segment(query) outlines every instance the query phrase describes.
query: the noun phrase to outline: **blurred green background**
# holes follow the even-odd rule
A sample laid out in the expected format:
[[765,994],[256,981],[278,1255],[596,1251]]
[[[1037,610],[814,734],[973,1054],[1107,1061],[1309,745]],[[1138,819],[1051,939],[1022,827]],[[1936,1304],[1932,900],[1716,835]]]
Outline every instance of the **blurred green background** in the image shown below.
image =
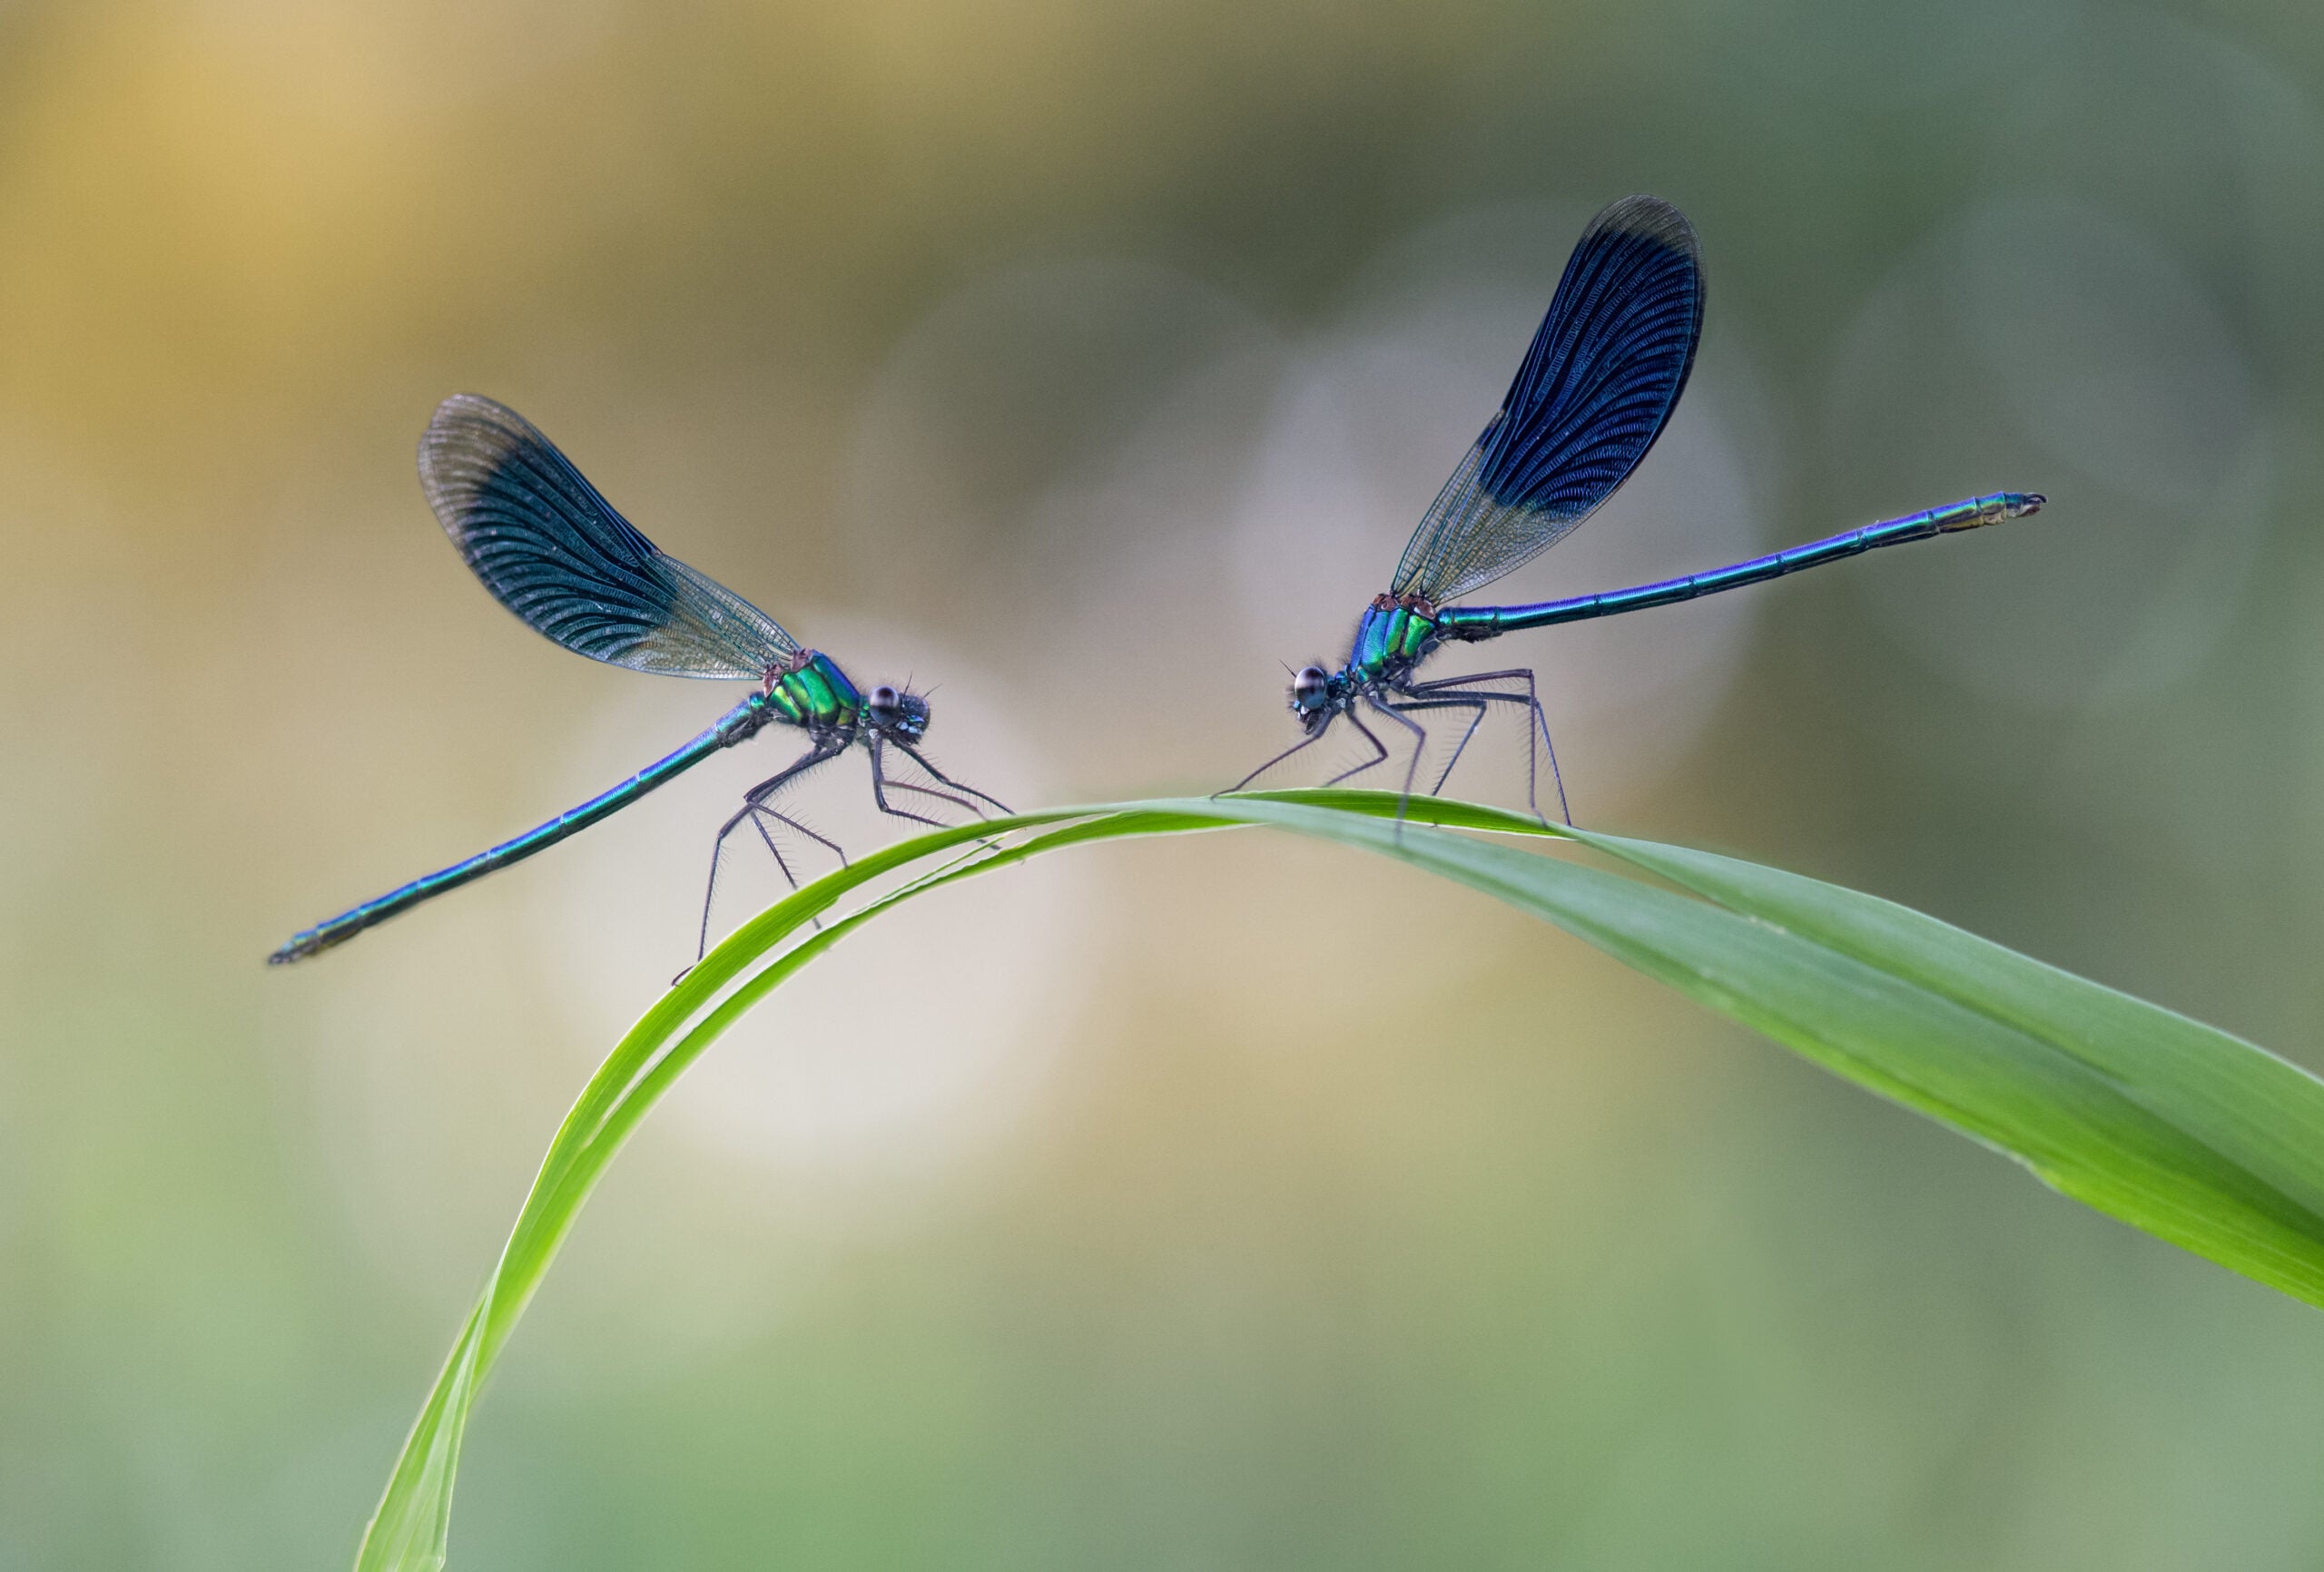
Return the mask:
[[[745,593],[859,675],[936,683],[935,755],[1015,803],[1217,786],[1289,740],[1279,663],[1330,654],[1502,389],[1588,212],[1631,189],[1677,201],[1704,236],[1710,322],[1689,400],[1634,486],[1512,594],[1611,588],[2003,486],[2047,492],[2042,517],[1732,597],[1529,638],[1582,821],[1733,850],[1861,886],[2324,1064],[2324,545],[2315,526],[2324,388],[2324,38],[2306,5],[1715,4],[714,4],[12,0],[0,25],[0,1569],[340,1566],[566,1103],[689,948],[711,826],[781,745],[723,760],[555,852],[287,974],[259,963],[290,930],[531,824],[694,734],[734,693],[589,665],[524,631],[464,573],[419,497],[411,451],[437,398],[473,388],[527,411],[660,544]],[[473,1430],[452,1549],[470,1567],[2274,1567],[2324,1560],[2324,1326],[2311,1312],[2058,1200],[1995,1156],[1845,1087],[1489,902],[1317,847],[1216,836],[1102,850],[969,887],[866,932],[724,1044],[617,1165],[516,1342]],[[856,759],[791,800],[819,826],[876,844]],[[1458,778],[1468,795],[1522,801],[1507,745]],[[754,868],[723,919],[773,888]]]

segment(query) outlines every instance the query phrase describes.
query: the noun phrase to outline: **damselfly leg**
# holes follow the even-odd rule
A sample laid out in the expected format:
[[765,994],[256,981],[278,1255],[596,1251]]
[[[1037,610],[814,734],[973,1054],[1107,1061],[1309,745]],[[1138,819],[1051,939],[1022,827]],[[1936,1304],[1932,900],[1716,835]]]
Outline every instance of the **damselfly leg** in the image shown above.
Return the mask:
[[1394,823],[1395,834],[1400,843],[1402,829],[1408,815],[1409,805],[1420,762],[1427,746],[1428,738],[1424,728],[1374,693],[1366,693],[1365,699],[1374,708],[1409,731],[1413,737],[1413,752],[1407,765],[1406,776],[1399,793],[1398,806]]
[[[1528,801],[1530,811],[1545,824],[1550,823],[1538,803],[1538,754],[1535,748],[1535,733],[1549,759],[1563,820],[1570,825],[1572,820],[1544,710],[1539,700],[1533,671],[1517,668],[1408,684],[1402,692],[1405,701],[1393,706],[1402,710],[1452,708],[1473,709],[1471,721],[1440,773],[1430,794],[1439,795],[1485,715],[1487,705],[1496,702],[1516,704],[1528,711]],[[1501,693],[1482,685],[1496,683],[1522,683],[1524,693]]]
[[[945,774],[919,751],[899,738],[891,738],[891,742],[897,749],[943,786],[979,800],[1006,815],[1014,812],[1005,803],[976,788],[956,781]],[[986,817],[981,808],[975,808],[975,811],[981,817]],[[895,781],[901,787],[908,783]]]
[[1268,760],[1233,785],[1212,796],[1216,797],[1241,791],[1269,771],[1322,739],[1328,728],[1327,721],[1300,741]]
[[1345,719],[1374,748],[1374,756],[1334,775],[1323,783],[1324,790],[1335,786],[1357,774],[1374,767],[1389,757],[1389,751],[1380,740],[1351,710],[1345,712]]
[[746,791],[743,807],[722,825],[715,837],[700,928],[696,965],[706,952],[708,928],[723,860],[723,846],[729,836],[746,820],[755,825],[788,883],[795,890],[799,884],[762,820],[762,816],[784,824],[831,850],[844,867],[847,859],[842,847],[796,820],[767,806],[768,800],[785,785],[846,750],[843,741],[836,745],[820,742],[785,769]]
[[881,812],[939,829],[950,827],[942,820],[897,806],[888,800],[887,790],[907,791],[954,804],[971,813],[978,813],[974,804],[961,798],[890,777],[884,770],[884,739],[874,739],[870,747],[872,778],[875,802]]

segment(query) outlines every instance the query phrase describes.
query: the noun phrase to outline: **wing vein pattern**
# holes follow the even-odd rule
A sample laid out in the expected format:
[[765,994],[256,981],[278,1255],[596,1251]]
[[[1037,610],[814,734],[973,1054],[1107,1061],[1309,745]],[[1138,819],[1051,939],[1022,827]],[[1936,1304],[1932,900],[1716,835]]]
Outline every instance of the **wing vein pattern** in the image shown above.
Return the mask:
[[1661,200],[1643,195],[1624,198],[1600,212],[1578,242],[1542,322],[1498,411],[1447,482],[1407,545],[1391,589],[1442,604],[1472,593],[1554,545],[1613,493],[1645,456],[1667,423],[1691,370],[1702,323],[1704,286],[1698,240],[1684,214]]
[[796,651],[797,644],[766,614],[710,577],[664,554],[616,512],[565,456],[522,416],[488,398],[461,393],[439,406],[419,447],[419,464],[423,488],[439,521],[470,568],[502,604],[547,638],[590,658],[645,672],[702,678],[757,678]]

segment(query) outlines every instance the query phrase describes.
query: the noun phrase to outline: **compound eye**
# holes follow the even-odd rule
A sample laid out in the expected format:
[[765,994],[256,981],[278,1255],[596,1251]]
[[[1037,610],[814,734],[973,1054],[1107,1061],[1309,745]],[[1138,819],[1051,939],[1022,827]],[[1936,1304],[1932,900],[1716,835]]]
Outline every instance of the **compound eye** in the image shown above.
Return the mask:
[[893,712],[900,707],[900,697],[897,690],[891,685],[881,684],[873,688],[868,697],[868,706],[871,710],[885,714]]
[[1294,700],[1303,707],[1312,707],[1322,700],[1328,688],[1329,675],[1319,666],[1310,665],[1301,670],[1295,676],[1292,690]]

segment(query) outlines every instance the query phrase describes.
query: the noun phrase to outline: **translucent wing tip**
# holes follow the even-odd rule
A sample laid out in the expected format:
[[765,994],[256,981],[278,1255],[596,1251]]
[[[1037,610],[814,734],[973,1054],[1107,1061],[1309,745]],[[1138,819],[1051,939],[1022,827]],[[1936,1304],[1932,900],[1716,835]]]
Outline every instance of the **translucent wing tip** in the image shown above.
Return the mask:
[[1700,252],[1699,241],[1693,225],[1678,207],[1660,198],[1647,193],[1632,193],[1608,205],[1593,218],[1585,234],[1584,244],[1590,236],[1607,233],[1627,234],[1659,241],[1699,263]]
[[463,392],[448,396],[439,403],[430,421],[430,432],[461,423],[495,425],[531,434],[538,435],[528,421],[505,404],[484,395]]
[[528,425],[507,406],[487,396],[474,393],[459,392],[447,397],[439,404],[431,424],[438,423],[461,413],[487,418],[505,418],[516,420],[520,425]]
[[438,516],[450,528],[454,515],[473,495],[481,472],[514,447],[529,443],[553,447],[536,427],[510,408],[481,394],[458,393],[445,398],[437,408],[418,447],[418,467],[424,492]]

